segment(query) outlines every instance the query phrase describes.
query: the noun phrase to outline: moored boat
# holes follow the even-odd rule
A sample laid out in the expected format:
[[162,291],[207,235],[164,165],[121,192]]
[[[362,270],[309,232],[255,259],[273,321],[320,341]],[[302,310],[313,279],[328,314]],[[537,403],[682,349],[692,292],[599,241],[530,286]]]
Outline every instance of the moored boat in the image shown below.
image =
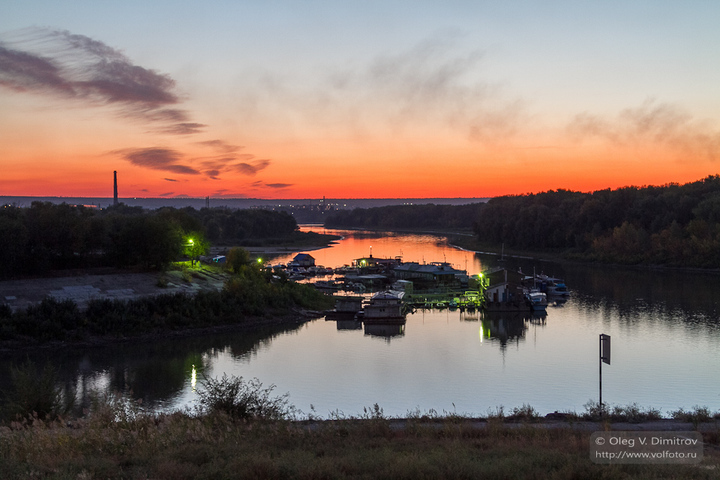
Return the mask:
[[406,319],[404,313],[402,299],[405,292],[385,291],[374,294],[371,298],[370,302],[363,307],[363,312],[362,319],[365,324],[390,324],[405,323]]
[[548,303],[547,297],[545,293],[538,291],[532,291],[525,294],[526,300],[530,307],[531,311],[545,311],[547,307]]

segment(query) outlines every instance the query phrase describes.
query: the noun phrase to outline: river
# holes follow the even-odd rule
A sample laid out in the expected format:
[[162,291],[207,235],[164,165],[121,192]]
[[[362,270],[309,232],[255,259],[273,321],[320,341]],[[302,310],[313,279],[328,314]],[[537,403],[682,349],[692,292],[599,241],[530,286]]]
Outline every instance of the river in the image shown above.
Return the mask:
[[[421,310],[408,315],[404,329],[374,333],[333,321],[313,320],[298,327],[276,328],[255,332],[211,335],[91,349],[68,349],[49,358],[60,369],[64,385],[75,388],[82,404],[92,392],[119,391],[141,400],[146,407],[162,410],[190,408],[198,401],[195,389],[204,375],[214,377],[226,374],[258,379],[266,385],[276,385],[275,394],[289,393],[289,401],[306,414],[327,417],[334,414],[357,415],[377,404],[388,417],[430,412],[481,415],[528,404],[542,414],[557,411],[583,412],[588,401],[598,401],[599,375],[598,335],[612,336],[612,364],[603,366],[603,400],[612,406],[633,404],[659,409],[665,415],[679,408],[705,407],[720,411],[720,277],[712,274],[564,264],[506,256],[502,266],[564,278],[572,294],[565,304],[549,306],[545,318],[496,317],[445,310]],[[330,247],[308,252],[322,265],[334,268],[371,253],[376,257],[402,257],[404,261],[448,262],[473,274],[498,265],[499,257],[468,252],[448,245],[444,237],[430,235],[327,231],[343,235],[343,239]],[[275,263],[289,261],[295,254],[271,260]],[[32,359],[42,362],[48,354],[39,352]]]

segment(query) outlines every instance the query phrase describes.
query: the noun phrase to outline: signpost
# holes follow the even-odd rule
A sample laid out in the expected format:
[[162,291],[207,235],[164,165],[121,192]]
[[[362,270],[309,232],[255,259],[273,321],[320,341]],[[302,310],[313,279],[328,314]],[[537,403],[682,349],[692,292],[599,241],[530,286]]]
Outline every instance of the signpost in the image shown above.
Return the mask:
[[601,415],[603,414],[604,408],[602,398],[602,364],[606,362],[609,366],[611,362],[611,336],[604,334],[600,334],[599,337],[599,403]]

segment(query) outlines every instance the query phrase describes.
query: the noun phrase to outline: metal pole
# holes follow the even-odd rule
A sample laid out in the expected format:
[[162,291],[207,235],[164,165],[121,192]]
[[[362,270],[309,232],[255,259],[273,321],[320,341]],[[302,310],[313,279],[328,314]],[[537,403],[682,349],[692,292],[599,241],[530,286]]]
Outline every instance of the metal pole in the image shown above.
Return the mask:
[[599,398],[600,414],[602,418],[604,409],[602,399],[602,365],[603,361],[602,356],[602,334],[599,337]]

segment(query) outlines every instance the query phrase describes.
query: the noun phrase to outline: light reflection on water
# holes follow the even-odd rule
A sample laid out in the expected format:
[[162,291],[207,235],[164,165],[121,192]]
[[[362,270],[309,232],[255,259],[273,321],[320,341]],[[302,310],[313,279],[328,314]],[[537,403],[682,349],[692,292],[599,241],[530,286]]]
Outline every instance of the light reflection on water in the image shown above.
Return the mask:
[[[191,379],[225,374],[259,378],[265,385],[276,384],[276,394],[289,393],[291,402],[305,413],[357,415],[377,403],[387,415],[403,415],[419,409],[483,415],[503,405],[506,411],[529,403],[543,414],[557,410],[583,411],[585,402],[598,399],[598,334],[612,335],[612,365],[603,367],[603,399],[611,404],[624,405],[635,402],[642,406],[659,408],[663,412],[700,405],[720,411],[720,277],[708,275],[557,264],[508,258],[504,265],[564,277],[573,295],[563,306],[549,306],[546,318],[527,318],[452,311],[421,310],[409,315],[403,330],[370,332],[358,324],[316,320],[300,326],[276,327],[252,334],[221,334],[52,354],[52,361],[63,366],[64,381],[79,386],[79,392],[102,389],[130,392],[147,405],[168,409],[181,408],[197,400]],[[474,274],[497,263],[497,257],[477,255],[450,247],[434,236],[352,234],[333,248],[311,251],[318,264],[335,267],[368,254],[371,245],[375,257],[402,255],[405,261],[447,261]],[[288,261],[294,254],[275,261]]]

